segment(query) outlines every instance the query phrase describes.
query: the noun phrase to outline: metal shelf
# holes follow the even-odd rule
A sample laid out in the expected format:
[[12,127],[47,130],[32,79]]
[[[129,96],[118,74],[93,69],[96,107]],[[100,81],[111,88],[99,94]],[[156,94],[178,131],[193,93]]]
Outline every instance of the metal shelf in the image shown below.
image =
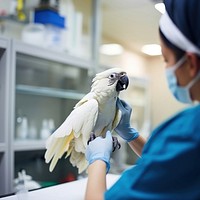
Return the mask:
[[35,56],[44,59],[65,64],[87,69],[91,68],[92,64],[92,62],[91,60],[87,60],[77,57],[70,55],[66,52],[61,51],[51,50],[34,45],[28,44],[21,41],[14,40],[13,42],[13,46],[15,50],[17,53],[21,53],[26,55]]
[[0,143],[0,153],[5,151],[5,143]]
[[45,142],[47,141],[43,140],[39,140],[40,139],[36,140],[15,140],[14,145],[14,151],[21,151],[36,150],[41,150],[45,149]]
[[76,92],[71,90],[66,90],[54,88],[42,87],[35,86],[23,85],[16,85],[16,91],[17,93],[33,95],[45,96],[58,98],[71,99],[75,100],[79,100],[86,94]]

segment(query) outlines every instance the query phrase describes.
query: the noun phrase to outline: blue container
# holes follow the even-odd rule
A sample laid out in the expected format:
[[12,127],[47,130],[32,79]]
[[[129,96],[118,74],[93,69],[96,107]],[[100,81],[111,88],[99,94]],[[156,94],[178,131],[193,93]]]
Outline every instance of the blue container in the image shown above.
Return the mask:
[[37,10],[35,11],[34,20],[35,23],[50,24],[51,24],[58,27],[63,28],[65,28],[65,18],[61,16],[56,12],[52,10],[47,10],[47,9],[45,10]]

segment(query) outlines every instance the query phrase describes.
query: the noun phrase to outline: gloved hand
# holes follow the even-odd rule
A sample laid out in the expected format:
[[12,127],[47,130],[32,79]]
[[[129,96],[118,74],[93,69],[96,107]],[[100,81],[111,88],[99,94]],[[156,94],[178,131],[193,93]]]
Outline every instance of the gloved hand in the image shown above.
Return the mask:
[[90,165],[91,164],[97,160],[101,160],[105,162],[106,164],[106,172],[107,174],[110,168],[110,156],[112,151],[113,145],[113,143],[111,133],[110,131],[107,131],[106,136],[105,138],[100,137],[96,137],[93,141],[89,142],[89,143],[86,149],[86,158]]
[[131,108],[125,101],[121,100],[118,97],[116,104],[118,108],[121,112],[121,118],[119,122],[119,123],[115,129],[116,133],[120,136],[125,140],[128,142],[129,142],[137,138],[139,135],[138,131],[131,127],[130,124],[130,119],[132,110]]

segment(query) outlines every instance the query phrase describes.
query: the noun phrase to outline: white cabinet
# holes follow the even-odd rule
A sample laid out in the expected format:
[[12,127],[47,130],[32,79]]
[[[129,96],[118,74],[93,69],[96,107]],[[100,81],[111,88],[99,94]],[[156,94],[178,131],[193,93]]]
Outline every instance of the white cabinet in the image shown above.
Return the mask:
[[[76,102],[80,100],[90,89],[91,79],[95,73],[97,68],[98,62],[99,24],[100,17],[99,13],[100,1],[94,0],[88,2],[73,0],[76,12],[83,13],[82,34],[80,40],[81,52],[73,51],[64,52],[58,51],[53,51],[52,48],[42,48],[38,46],[23,43],[17,40],[19,35],[16,32],[15,26],[8,26],[12,24],[18,25],[9,18],[2,19],[2,23],[5,28],[0,34],[13,39],[7,39],[0,36],[0,178],[0,196],[14,192],[13,181],[16,176],[18,171],[24,168],[33,179],[40,182],[42,186],[63,182],[76,178],[77,170],[69,164],[68,160],[61,160],[56,167],[53,173],[49,173],[48,169],[48,165],[44,163],[45,139],[40,136],[42,126],[48,121],[54,122],[54,127],[57,128],[63,121],[71,111]],[[25,9],[29,9],[35,6],[27,6],[34,1],[26,1]],[[25,125],[20,127],[23,118]],[[24,24],[20,23],[20,34],[21,28]],[[44,178],[49,183],[44,183]]]
[[[53,51],[27,44],[18,41],[5,39],[0,39],[0,90],[0,110],[1,114],[0,127],[0,195],[7,193],[14,192],[13,181],[17,176],[18,170],[25,169],[35,180],[40,181],[42,186],[64,182],[71,176],[76,178],[77,174],[77,170],[71,166],[67,160],[61,160],[54,172],[50,173],[48,170],[48,165],[44,163],[45,142],[46,138],[41,137],[41,131],[44,120],[50,120],[54,122],[54,129],[60,125],[72,110],[74,106],[90,89],[91,78],[88,73],[92,66],[92,62],[73,57],[64,53]],[[22,119],[26,118],[26,126],[22,126]],[[49,134],[52,131],[48,125]]]

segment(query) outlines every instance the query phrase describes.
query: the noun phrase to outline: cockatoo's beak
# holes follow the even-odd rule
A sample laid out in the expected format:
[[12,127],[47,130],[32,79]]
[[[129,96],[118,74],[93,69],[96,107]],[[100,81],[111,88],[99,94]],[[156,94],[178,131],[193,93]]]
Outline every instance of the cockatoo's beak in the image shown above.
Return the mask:
[[116,87],[116,90],[117,92],[127,89],[127,88],[129,84],[129,79],[127,75],[125,74],[123,74],[123,75],[119,77]]

